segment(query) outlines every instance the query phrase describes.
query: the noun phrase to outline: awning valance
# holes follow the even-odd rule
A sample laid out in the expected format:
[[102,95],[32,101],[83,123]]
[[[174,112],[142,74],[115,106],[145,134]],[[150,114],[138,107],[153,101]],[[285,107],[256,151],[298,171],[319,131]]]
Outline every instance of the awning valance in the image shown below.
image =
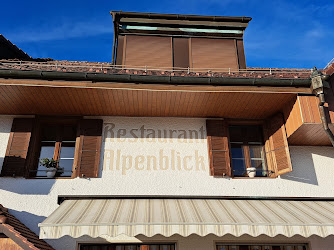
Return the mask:
[[237,237],[246,234],[256,237],[262,234],[272,237],[280,234],[289,237],[296,235],[307,237],[314,235],[324,237],[334,234],[334,201],[308,201],[276,200],[260,200],[202,199],[82,199],[78,200],[65,200],[46,220],[39,224],[40,228],[40,238],[56,239],[66,235],[76,238],[84,235],[88,235],[95,238],[104,236],[113,237],[123,234],[130,236],[143,235],[150,237],[159,234],[167,237],[176,234],[186,237],[192,234],[203,236],[210,234],[221,236],[231,234]]

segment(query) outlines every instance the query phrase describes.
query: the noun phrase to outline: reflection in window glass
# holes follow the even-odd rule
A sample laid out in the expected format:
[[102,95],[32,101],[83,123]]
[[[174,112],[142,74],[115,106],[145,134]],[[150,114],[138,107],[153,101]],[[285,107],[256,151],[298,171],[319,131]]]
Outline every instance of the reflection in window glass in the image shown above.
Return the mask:
[[232,159],[232,164],[233,168],[234,176],[245,176],[246,174],[246,168],[244,159]]
[[59,167],[63,169],[63,173],[61,173],[61,176],[71,176],[72,174],[73,163],[74,159],[75,145],[75,141],[68,141],[66,142],[62,142],[60,155],[59,160]]
[[243,149],[242,151],[241,144],[232,144],[231,147],[231,154],[232,158],[242,158],[240,159],[244,158]]
[[45,177],[47,168],[43,166],[40,165],[40,160],[44,158],[53,158],[54,154],[55,146],[56,141],[42,141],[41,144],[41,150],[39,159],[38,163],[38,167],[37,171],[36,176],[41,177]]

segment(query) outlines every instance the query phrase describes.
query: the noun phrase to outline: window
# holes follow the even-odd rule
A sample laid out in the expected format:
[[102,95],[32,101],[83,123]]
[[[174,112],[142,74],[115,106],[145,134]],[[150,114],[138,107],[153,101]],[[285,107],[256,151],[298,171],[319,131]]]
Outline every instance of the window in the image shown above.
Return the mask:
[[1,172],[1,176],[15,177],[19,176],[31,178],[42,178],[46,177],[46,169],[39,164],[40,159],[45,158],[52,158],[60,162],[58,163],[59,170],[54,177],[88,177],[86,178],[98,177],[101,146],[102,125],[103,121],[100,119],[83,119],[75,117],[40,117],[36,118],[14,118],[8,144],[6,154]]
[[247,176],[247,169],[254,168],[254,169],[248,171],[255,171],[256,177],[263,177],[268,176],[268,171],[266,167],[264,145],[262,127],[253,125],[254,126],[229,126],[230,149],[231,155],[231,161],[233,176],[239,177],[243,177]]
[[219,244],[216,246],[216,250],[307,250],[307,244]]
[[[282,114],[279,113],[265,120],[240,121],[220,119],[213,119],[207,120],[206,126],[210,165],[210,175],[217,177],[221,176],[242,177],[252,176],[247,173],[254,173],[259,177],[275,177],[292,171],[292,167],[286,134],[284,122]],[[253,167],[255,169],[246,169]]]
[[175,250],[175,244],[80,244],[80,250],[129,250]]
[[41,122],[40,134],[39,138],[40,152],[38,160],[38,166],[37,170],[31,170],[31,172],[36,171],[35,177],[46,177],[46,168],[39,164],[40,160],[44,158],[52,158],[58,162],[58,169],[55,177],[72,177],[75,150],[75,146],[77,133],[77,129],[78,125],[76,120],[70,120],[59,124],[55,124],[51,122]]

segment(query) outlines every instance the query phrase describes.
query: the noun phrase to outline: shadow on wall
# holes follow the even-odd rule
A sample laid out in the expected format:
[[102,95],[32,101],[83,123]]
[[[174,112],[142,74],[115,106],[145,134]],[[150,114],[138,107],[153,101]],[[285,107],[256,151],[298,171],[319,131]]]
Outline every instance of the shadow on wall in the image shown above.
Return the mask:
[[26,226],[31,230],[38,235],[39,235],[39,229],[38,224],[44,221],[47,218],[44,216],[40,216],[23,211],[19,211],[15,210],[9,208],[9,213],[13,215],[18,219]]
[[[27,179],[20,177],[0,177],[0,191],[3,190],[19,194],[32,194],[45,195],[49,194],[55,182],[55,179]],[[3,157],[0,157],[0,165],[2,168],[3,161]]]
[[[282,175],[280,178],[294,181],[301,182],[313,185],[318,185],[318,180],[316,172],[316,169],[321,172],[326,171],[325,167],[329,167],[330,164],[326,163],[326,158],[329,162],[333,163],[334,159],[333,148],[331,147],[305,147],[291,146],[290,149],[292,158],[291,159],[292,161],[293,171],[289,173]],[[315,156],[316,156],[325,157],[324,159],[325,161],[320,161],[319,157],[316,157],[318,159],[315,161]]]

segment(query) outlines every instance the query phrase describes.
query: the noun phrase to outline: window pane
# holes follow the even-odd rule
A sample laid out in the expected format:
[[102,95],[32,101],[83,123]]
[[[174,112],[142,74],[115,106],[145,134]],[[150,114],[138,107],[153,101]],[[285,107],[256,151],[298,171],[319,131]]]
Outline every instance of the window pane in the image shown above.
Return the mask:
[[48,125],[43,126],[42,128],[41,135],[42,141],[48,141],[46,140],[55,141],[57,137],[57,131],[60,130],[56,127],[58,126],[53,126],[48,124]]
[[263,146],[257,146],[251,145],[249,146],[250,152],[250,157],[252,158],[263,159]]
[[60,159],[65,158],[72,158],[70,159],[74,158],[75,144],[75,142],[62,142],[61,147]]
[[63,171],[58,171],[58,176],[71,176],[72,174],[73,163],[73,159],[60,159],[59,162],[59,168],[63,169]]
[[43,142],[42,140],[41,145],[41,149],[38,166],[37,172],[35,176],[42,177],[46,176],[46,167],[40,165],[40,160],[45,158],[49,158],[49,159],[53,158],[55,147],[55,141],[51,141]]
[[244,155],[243,150],[241,146],[243,145],[239,144],[231,144],[231,153],[232,159],[235,158],[244,158]]
[[61,146],[61,150],[59,160],[59,167],[64,169],[62,170],[64,171],[58,172],[57,176],[71,176],[72,174],[73,163],[74,157],[75,146],[75,142],[62,142]]
[[243,131],[244,127],[242,126],[230,126],[229,128],[230,142],[243,142],[244,140]]
[[266,170],[265,166],[262,160],[251,160],[251,164],[253,168],[254,167],[257,168],[256,172],[256,176],[259,177],[263,177],[268,175],[267,171]]
[[159,250],[159,245],[150,245],[149,248],[149,250]]
[[246,130],[247,132],[245,137],[247,138],[248,143],[254,143],[258,142],[259,143],[263,141],[262,136],[262,130],[261,126],[247,126]]
[[243,159],[232,159],[233,172],[234,176],[245,176],[246,174],[245,160]]

